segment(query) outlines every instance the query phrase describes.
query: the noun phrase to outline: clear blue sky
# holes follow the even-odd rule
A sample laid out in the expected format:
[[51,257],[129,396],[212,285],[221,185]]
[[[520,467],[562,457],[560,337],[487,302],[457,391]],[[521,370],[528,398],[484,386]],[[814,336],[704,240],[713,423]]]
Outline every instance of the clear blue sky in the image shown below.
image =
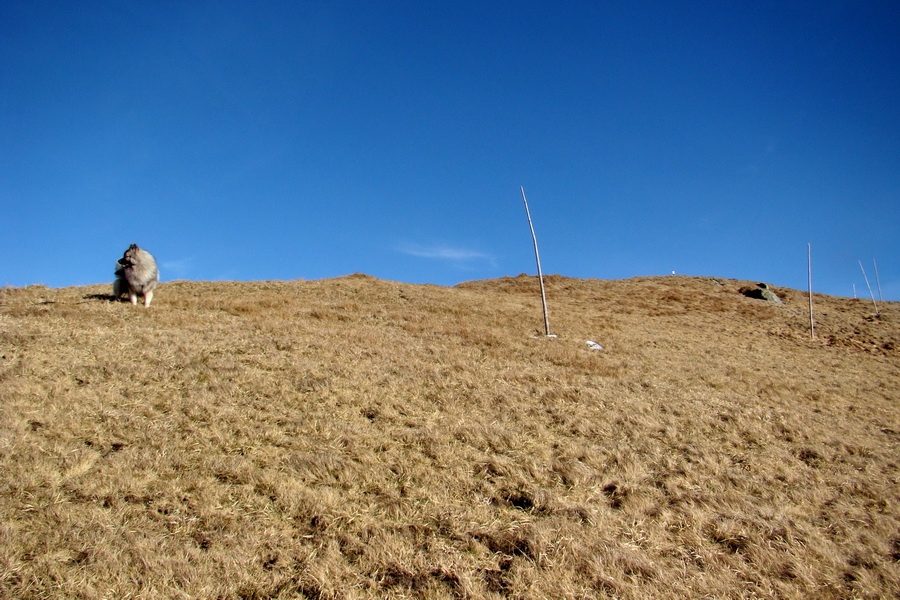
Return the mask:
[[747,279],[806,289],[806,242],[812,243],[814,290],[835,295],[867,294],[857,260],[862,260],[873,286],[875,258],[885,299],[900,300],[900,7],[898,1],[512,1],[180,2],[3,0],[0,8],[0,284],[65,286],[111,282],[114,262],[133,241],[157,255],[162,280],[318,279],[358,272],[389,280],[440,284],[537,272],[519,186],[525,187],[546,273],[607,279],[672,273]]

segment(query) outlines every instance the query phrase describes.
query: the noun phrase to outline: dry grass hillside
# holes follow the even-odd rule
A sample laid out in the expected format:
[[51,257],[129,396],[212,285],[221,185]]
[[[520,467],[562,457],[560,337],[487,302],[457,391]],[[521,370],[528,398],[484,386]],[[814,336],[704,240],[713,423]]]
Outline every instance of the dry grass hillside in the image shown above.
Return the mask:
[[[778,306],[737,293],[752,282],[675,276],[612,281],[547,278],[551,324],[558,339],[544,338],[536,278],[523,276],[444,287],[402,284],[356,275],[329,280],[239,283],[174,282],[161,285],[151,309],[109,300],[109,285],[56,289],[38,286],[0,289],[0,598],[208,598],[212,599],[543,598],[897,598],[900,592],[900,303],[883,303],[879,316],[863,301],[817,296],[817,340],[809,338],[805,294],[774,287],[786,302]],[[591,351],[587,339],[606,347]]]

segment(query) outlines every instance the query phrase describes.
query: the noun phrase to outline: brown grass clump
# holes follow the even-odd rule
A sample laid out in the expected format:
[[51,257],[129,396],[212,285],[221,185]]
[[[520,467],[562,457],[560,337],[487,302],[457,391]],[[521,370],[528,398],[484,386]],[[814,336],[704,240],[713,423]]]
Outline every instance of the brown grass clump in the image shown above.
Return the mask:
[[[525,276],[444,287],[400,284],[358,275],[317,282],[163,283],[151,310],[103,298],[108,286],[56,289],[36,287],[0,289],[0,598],[520,598],[892,598],[900,596],[900,354],[900,304],[886,302],[876,318],[862,301],[818,296],[816,341],[808,339],[805,295],[776,287],[782,306],[744,297],[737,290],[751,282],[689,277],[639,278],[619,282],[547,277],[551,322],[558,339],[544,339],[536,280]],[[590,350],[584,341],[599,341],[606,350]]]

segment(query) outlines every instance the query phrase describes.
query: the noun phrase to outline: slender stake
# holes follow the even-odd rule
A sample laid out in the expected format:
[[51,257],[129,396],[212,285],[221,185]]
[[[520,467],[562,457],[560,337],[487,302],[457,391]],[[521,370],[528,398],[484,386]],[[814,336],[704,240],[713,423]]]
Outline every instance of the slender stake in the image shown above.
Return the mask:
[[813,306],[812,278],[811,275],[811,244],[808,242],[808,290],[809,312],[810,329],[811,339],[815,339],[815,328]]
[[864,276],[864,278],[872,300],[876,315],[880,313],[879,312],[872,289],[870,285],[865,271],[861,261],[858,261]]
[[882,293],[882,289],[880,284],[880,280],[877,267],[877,263],[873,257],[873,263],[876,277],[877,287],[879,294],[879,300],[884,302]]
[[550,336],[550,329],[548,312],[544,285],[538,248],[538,245],[523,186],[520,186],[527,217],[533,240],[535,254],[540,285],[545,331],[545,336]]

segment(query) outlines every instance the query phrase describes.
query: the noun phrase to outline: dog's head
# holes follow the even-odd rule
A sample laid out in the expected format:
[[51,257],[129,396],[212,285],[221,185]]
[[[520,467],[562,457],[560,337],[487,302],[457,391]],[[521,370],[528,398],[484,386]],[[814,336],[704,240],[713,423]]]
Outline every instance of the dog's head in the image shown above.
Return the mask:
[[124,267],[132,266],[136,263],[136,258],[139,248],[136,244],[131,244],[129,248],[125,252],[122,258],[120,258],[117,262]]

